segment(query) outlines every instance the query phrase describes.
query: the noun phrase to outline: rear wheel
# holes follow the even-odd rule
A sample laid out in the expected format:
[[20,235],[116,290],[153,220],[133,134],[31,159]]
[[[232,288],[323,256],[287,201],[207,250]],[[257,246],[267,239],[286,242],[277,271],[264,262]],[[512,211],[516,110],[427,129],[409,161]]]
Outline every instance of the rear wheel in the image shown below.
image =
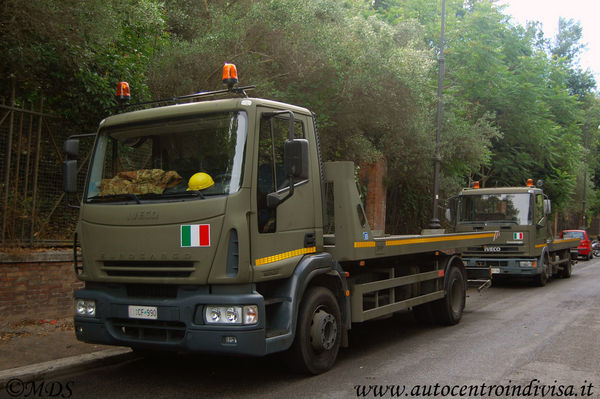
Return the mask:
[[536,285],[542,287],[546,285],[548,281],[547,272],[549,265],[548,257],[544,255],[544,260],[542,269],[540,274],[539,274],[535,277],[535,281]]
[[340,346],[342,327],[341,314],[338,302],[333,294],[329,289],[322,287],[309,287],[306,292],[300,306],[296,330],[296,335],[292,346],[288,352],[291,367],[296,371],[317,375],[330,369],[336,361]]
[[[572,273],[572,266],[571,261],[569,258],[568,262],[563,264],[563,268],[561,272],[561,277],[564,278],[570,278]],[[567,255],[570,257],[568,254]]]
[[466,286],[464,276],[458,266],[452,266],[446,276],[445,285],[446,296],[439,300],[431,303],[431,306],[436,322],[442,325],[453,325],[458,323],[462,316],[466,300]]
[[571,253],[568,251],[564,251],[562,257],[563,255],[563,261],[566,260],[567,262],[563,264],[562,270],[560,272],[560,276],[563,278],[570,278],[573,266],[571,259]]

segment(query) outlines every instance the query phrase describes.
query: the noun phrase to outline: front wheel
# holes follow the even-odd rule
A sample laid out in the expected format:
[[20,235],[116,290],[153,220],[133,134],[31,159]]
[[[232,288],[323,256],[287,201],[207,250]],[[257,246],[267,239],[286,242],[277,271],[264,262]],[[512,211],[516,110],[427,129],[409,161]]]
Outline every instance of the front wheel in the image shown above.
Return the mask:
[[288,353],[291,367],[297,371],[314,375],[322,373],[330,369],[336,361],[340,346],[342,327],[341,314],[338,302],[333,294],[329,289],[317,286],[308,288],[301,303],[299,312],[295,339]]
[[452,266],[449,271],[445,281],[446,296],[440,300],[436,301],[431,304],[433,313],[435,317],[436,322],[442,325],[453,325],[458,323],[462,317],[463,312],[466,300],[466,286],[464,276],[460,269],[456,266]]
[[547,271],[549,266],[548,258],[545,255],[543,265],[540,275],[539,273],[535,278],[535,284],[538,286],[542,287],[546,285],[548,281]]

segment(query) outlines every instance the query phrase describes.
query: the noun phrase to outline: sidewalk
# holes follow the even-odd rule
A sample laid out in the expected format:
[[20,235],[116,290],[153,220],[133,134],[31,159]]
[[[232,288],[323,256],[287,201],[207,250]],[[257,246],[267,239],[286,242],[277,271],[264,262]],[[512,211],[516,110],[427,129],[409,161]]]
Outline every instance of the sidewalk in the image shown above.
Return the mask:
[[31,320],[19,322],[0,322],[0,388],[11,378],[32,379],[38,379],[50,375],[63,373],[76,367],[93,367],[103,362],[117,361],[124,356],[131,356],[130,348],[89,344],[78,341],[75,336],[72,318],[54,320]]

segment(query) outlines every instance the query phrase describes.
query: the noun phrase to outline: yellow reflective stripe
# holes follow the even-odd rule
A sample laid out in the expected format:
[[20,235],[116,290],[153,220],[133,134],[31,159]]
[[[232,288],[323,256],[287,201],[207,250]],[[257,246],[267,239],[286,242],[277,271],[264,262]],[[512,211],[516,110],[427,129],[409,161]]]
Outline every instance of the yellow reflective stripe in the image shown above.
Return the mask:
[[569,239],[557,239],[552,242],[556,243],[560,243],[576,241],[580,240],[580,238],[573,238]]
[[376,245],[377,244],[373,241],[367,241],[363,242],[354,242],[354,248],[360,248],[375,247]]
[[271,256],[257,259],[255,261],[255,265],[258,266],[290,258],[295,256],[302,255],[310,253],[316,253],[316,247],[314,246],[312,247],[304,248],[291,251]]
[[484,233],[486,234],[468,235],[463,235],[443,237],[431,237],[417,238],[398,240],[394,240],[386,241],[386,246],[404,245],[408,244],[427,243],[449,241],[453,241],[472,238],[476,239],[485,238],[493,238],[495,233]]
[[[472,235],[474,234],[443,237],[429,237],[395,240],[385,241],[385,245],[388,246],[402,245],[420,243],[442,242],[445,241],[453,241],[472,238],[478,239],[485,238],[493,238],[496,233],[485,233],[481,234]],[[354,248],[363,248],[376,247],[376,241],[365,241],[363,242],[354,242]]]
[[545,243],[543,244],[539,244],[535,245],[535,248],[542,248],[547,247],[547,244]]

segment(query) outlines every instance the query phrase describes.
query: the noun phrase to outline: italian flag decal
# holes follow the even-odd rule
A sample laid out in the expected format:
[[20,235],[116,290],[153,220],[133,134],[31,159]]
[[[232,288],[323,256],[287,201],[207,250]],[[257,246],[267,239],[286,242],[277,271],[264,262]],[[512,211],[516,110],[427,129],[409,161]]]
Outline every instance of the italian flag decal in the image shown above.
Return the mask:
[[523,237],[525,235],[521,232],[515,232],[513,235],[513,239],[516,240],[523,240]]
[[201,225],[181,225],[181,247],[210,247],[210,224],[203,224]]

